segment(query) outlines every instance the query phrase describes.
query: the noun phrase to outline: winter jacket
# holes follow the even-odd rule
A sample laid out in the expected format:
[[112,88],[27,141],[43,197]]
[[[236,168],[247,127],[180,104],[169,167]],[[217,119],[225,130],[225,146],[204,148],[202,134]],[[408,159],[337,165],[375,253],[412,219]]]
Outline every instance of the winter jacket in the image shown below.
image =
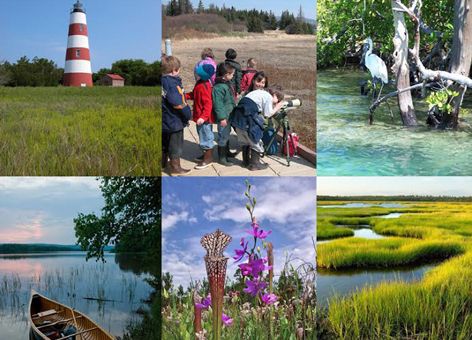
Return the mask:
[[234,94],[234,90],[230,82],[225,81],[217,77],[215,87],[214,85],[212,93],[213,103],[213,110],[216,121],[218,122],[222,120],[229,119],[230,115],[233,110],[235,106]]
[[240,64],[234,60],[228,59],[226,59],[225,62],[231,65],[235,70],[235,72],[231,82],[233,84],[236,94],[240,94],[242,92],[241,91],[242,69]]
[[[217,65],[215,61],[215,60],[209,57],[206,58],[201,60],[197,62],[194,68],[194,74],[195,80],[197,83],[200,79],[196,72],[197,68],[201,65],[209,64],[213,66],[216,71]],[[216,77],[215,73],[210,79],[212,86],[215,84]]]
[[[182,84],[181,78],[177,76],[165,75],[162,78],[162,132],[168,133],[177,132],[183,129],[188,124],[188,120],[191,119],[191,111],[190,106],[186,105],[185,94]],[[184,107],[180,109],[173,108],[176,106],[180,106],[181,105]]]
[[252,68],[248,68],[242,71],[241,89],[241,92],[246,92],[249,88],[256,72],[258,71]]
[[264,121],[263,117],[259,114],[259,110],[257,104],[252,100],[244,96],[240,101],[234,110],[231,116],[231,124],[234,128],[238,128],[242,130],[247,131],[250,138],[253,143],[258,143],[262,139],[264,128]]
[[203,118],[207,123],[214,123],[213,113],[212,110],[213,106],[212,93],[212,86],[210,81],[208,79],[207,81],[199,80],[196,84],[192,92],[187,95],[187,99],[193,100],[193,119],[196,123],[199,118]]

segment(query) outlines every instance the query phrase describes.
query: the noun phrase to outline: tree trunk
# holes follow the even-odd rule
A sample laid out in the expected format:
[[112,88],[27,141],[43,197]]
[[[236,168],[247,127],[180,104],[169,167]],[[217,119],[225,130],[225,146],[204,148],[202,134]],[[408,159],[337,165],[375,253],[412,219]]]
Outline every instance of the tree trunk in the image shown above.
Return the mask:
[[402,120],[404,126],[417,126],[417,121],[412,98],[411,91],[401,91],[405,88],[410,87],[410,71],[408,61],[408,32],[407,30],[403,12],[398,10],[398,6],[394,0],[392,0],[392,6],[395,31],[393,42],[395,50],[393,54],[394,60],[394,64],[392,68],[396,78],[396,82],[398,93],[398,103]]
[[[468,77],[470,72],[472,57],[472,13],[470,9],[470,0],[455,0],[454,11],[454,33],[451,57],[450,72],[453,73]],[[452,113],[452,127],[457,129],[459,121],[459,115],[463,94],[466,90],[466,86],[457,85],[456,89],[461,94],[454,99],[454,109]]]

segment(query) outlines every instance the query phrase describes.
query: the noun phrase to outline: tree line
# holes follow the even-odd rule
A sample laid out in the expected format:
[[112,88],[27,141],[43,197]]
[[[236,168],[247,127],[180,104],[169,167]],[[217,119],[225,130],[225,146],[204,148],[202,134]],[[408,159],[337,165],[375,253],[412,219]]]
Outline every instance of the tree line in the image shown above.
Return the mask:
[[376,196],[331,196],[321,195],[317,197],[317,201],[401,201],[424,202],[472,202],[472,197],[468,196],[462,196],[458,197],[450,196],[443,196],[421,195],[408,195],[386,196],[374,195]]
[[190,0],[170,0],[167,5],[163,5],[163,13],[168,16],[176,16],[186,14],[216,14],[225,18],[230,23],[245,22],[248,32],[262,33],[266,30],[274,30],[278,29],[283,30],[289,34],[314,34],[315,30],[314,25],[307,22],[304,17],[301,5],[297,16],[291,13],[287,10],[283,12],[279,21],[272,11],[254,10],[238,10],[233,7],[219,6],[211,4],[206,8],[201,0],[195,10]]
[[[57,86],[62,84],[64,69],[57,66],[54,61],[43,58],[35,57],[31,60],[24,55],[16,63],[4,62],[0,62],[0,86],[18,87],[19,86],[35,87],[52,86]],[[98,85],[100,80],[105,74],[110,73],[120,74],[125,80],[125,85],[136,86],[155,86],[160,84],[161,71],[160,70],[161,65],[159,61],[152,63],[148,63],[139,59],[125,59],[114,62],[111,68],[102,68],[98,72],[93,74],[93,82]]]

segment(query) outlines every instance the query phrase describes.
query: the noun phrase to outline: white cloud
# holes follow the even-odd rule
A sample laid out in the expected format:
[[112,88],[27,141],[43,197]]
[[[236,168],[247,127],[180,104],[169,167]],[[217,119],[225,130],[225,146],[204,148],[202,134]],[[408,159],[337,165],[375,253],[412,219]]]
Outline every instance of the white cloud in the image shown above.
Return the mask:
[[189,213],[185,211],[183,212],[166,214],[162,219],[162,230],[163,232],[167,231],[175,226],[180,222],[185,222],[189,221]]
[[[253,189],[253,193],[256,198],[256,205],[255,214],[259,221],[266,220],[281,223],[303,222],[309,220],[314,220],[316,192],[313,182],[309,182],[304,179],[285,178],[269,179],[264,183],[259,185]],[[204,216],[210,221],[216,221],[224,219],[228,219],[240,223],[244,223],[249,221],[249,214],[245,207],[245,201],[241,201],[242,192],[230,191],[220,193],[218,197],[224,197],[224,199],[216,200],[218,199],[206,196],[201,198],[209,206],[205,209]]]

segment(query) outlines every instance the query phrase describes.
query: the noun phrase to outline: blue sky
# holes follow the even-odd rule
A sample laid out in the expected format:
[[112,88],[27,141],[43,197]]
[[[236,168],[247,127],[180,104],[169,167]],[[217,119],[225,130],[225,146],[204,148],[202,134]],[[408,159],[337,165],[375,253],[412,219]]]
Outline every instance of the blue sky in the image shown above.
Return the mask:
[[[163,253],[162,260],[164,272],[168,271],[173,274],[175,283],[186,286],[190,279],[201,280],[206,276],[203,258],[206,253],[200,244],[200,239],[204,234],[212,232],[219,228],[234,238],[226,251],[227,257],[233,257],[234,249],[238,248],[241,237],[248,236],[244,231],[250,228],[250,217],[245,207],[246,201],[244,196],[245,186],[245,178],[240,177],[174,178],[164,177],[163,182],[163,219],[162,223],[163,233]],[[276,275],[279,274],[287,255],[314,263],[314,251],[311,237],[315,236],[315,185],[313,178],[251,178],[252,190],[257,202],[255,214],[262,229],[273,230],[267,240],[273,242],[276,271]],[[237,267],[232,258],[229,259],[227,273],[232,275]]]
[[[288,10],[296,15],[298,12],[301,4],[305,18],[315,19],[316,7],[316,1],[303,0],[295,1],[291,1],[273,0],[269,2],[267,1],[241,0],[203,0],[205,7],[212,3],[219,6],[225,5],[227,7],[233,6],[238,9],[251,9],[255,8],[259,10],[265,10],[267,11],[272,10],[278,17],[284,10]],[[192,1],[194,8],[197,8],[199,1],[197,0]],[[169,1],[165,0],[166,4]]]
[[386,177],[318,177],[318,194],[321,195],[417,195],[450,196],[472,196],[472,177]]
[[[137,1],[121,0],[102,0],[98,1],[82,0],[86,10],[89,32],[89,39],[93,71],[106,67],[110,67],[113,62],[119,59],[143,59],[149,62],[155,61],[160,57],[161,23],[161,3],[155,0],[141,0]],[[24,55],[31,58],[35,56],[43,57],[54,60],[59,67],[64,67],[66,50],[70,10],[76,0],[45,0],[39,1],[11,0],[0,0],[0,61],[5,60],[14,62]]]
[[0,243],[39,243],[76,244],[73,220],[79,212],[86,213],[99,213],[104,204],[99,186],[100,182],[91,177],[0,177]]

